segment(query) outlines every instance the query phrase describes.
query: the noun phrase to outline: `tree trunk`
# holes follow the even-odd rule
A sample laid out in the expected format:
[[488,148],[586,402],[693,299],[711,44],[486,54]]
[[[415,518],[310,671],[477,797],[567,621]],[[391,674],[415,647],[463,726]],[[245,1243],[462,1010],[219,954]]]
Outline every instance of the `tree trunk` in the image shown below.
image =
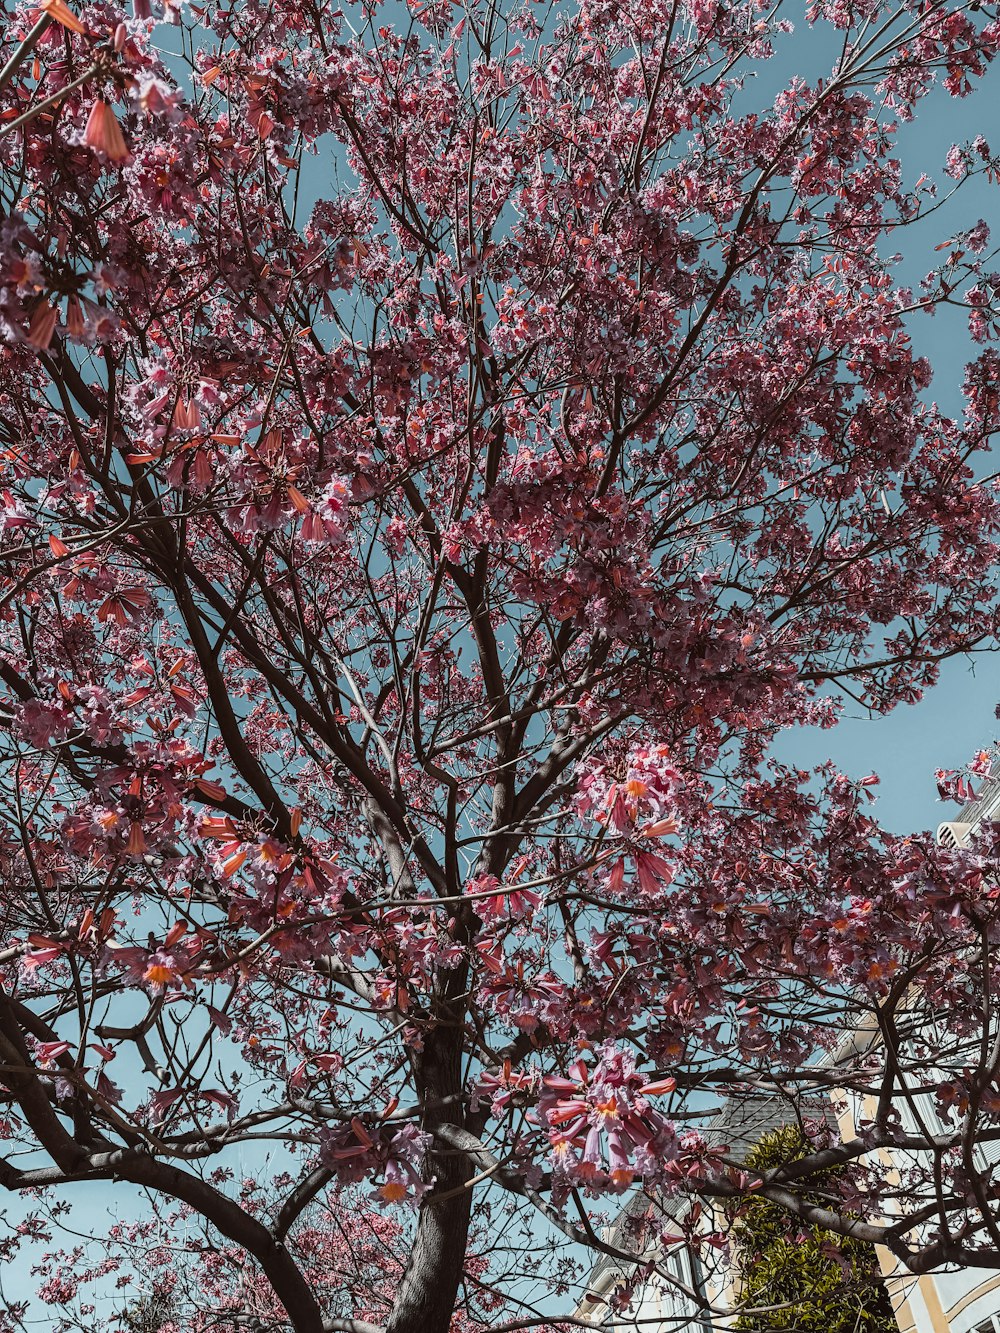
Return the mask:
[[[422,1202],[414,1242],[385,1333],[449,1333],[464,1268],[473,1190],[467,1186],[475,1168],[463,1154],[436,1149],[430,1154],[435,1183]],[[428,1032],[424,1049],[417,1058],[418,1085],[430,1109],[424,1118],[424,1128],[430,1131],[440,1122],[464,1123],[464,1112],[457,1103],[442,1107],[434,1104],[446,1097],[456,1097],[461,1088],[462,1029],[447,1028]]]

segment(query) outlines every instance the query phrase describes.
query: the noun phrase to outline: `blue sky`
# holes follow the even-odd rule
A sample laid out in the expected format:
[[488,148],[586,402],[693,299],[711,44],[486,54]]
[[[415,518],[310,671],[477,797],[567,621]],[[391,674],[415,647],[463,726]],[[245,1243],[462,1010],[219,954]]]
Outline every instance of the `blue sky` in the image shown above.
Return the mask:
[[973,662],[958,658],[944,665],[938,685],[918,704],[898,707],[892,714],[871,719],[849,710],[836,730],[824,732],[799,730],[782,736],[775,748],[780,758],[804,766],[832,759],[843,771],[857,778],[876,771],[881,780],[873,812],[886,829],[903,834],[935,827],[942,820],[954,818],[958,807],[938,800],[933,770],[960,767],[976,750],[990,745],[1000,734],[993,710],[1000,701],[1000,661],[994,655],[982,655]]
[[[874,771],[881,777],[875,814],[886,828],[899,833],[921,831],[953,816],[957,807],[938,800],[933,770],[960,766],[1000,736],[994,708],[1000,703],[1000,656],[979,653],[975,658],[956,658],[943,665],[939,683],[917,705],[901,706],[885,717],[868,718],[852,704],[834,731],[798,730],[781,736],[776,750],[782,759],[804,766],[832,759],[849,775],[859,777]],[[912,186],[923,172],[939,183],[942,195],[951,183],[942,171],[948,147],[983,133],[995,152],[1000,146],[1000,66],[994,65],[971,98],[953,99],[938,88],[920,105],[915,121],[900,128],[899,145],[904,183]],[[901,252],[900,279],[914,284],[935,265],[934,245],[982,218],[993,224],[994,242],[1000,241],[1000,188],[979,178],[970,181],[937,213],[892,238],[887,252]],[[952,310],[911,317],[910,327],[917,353],[929,357],[935,376],[926,396],[952,415],[961,411],[960,387],[966,362],[977,353],[967,333],[964,311]],[[800,24],[790,46],[796,53],[795,67],[810,79],[828,69],[837,52],[829,30],[817,31]],[[754,99],[759,105],[762,92],[778,88],[793,66],[782,54],[755,80]]]

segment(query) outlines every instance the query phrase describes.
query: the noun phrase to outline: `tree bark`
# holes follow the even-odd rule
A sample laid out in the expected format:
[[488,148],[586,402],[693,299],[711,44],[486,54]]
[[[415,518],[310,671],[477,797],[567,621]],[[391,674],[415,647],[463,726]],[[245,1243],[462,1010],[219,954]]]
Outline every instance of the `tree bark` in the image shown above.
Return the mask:
[[[422,1200],[414,1241],[394,1306],[386,1327],[386,1333],[449,1333],[464,1269],[471,1212],[473,1165],[464,1153],[436,1149],[429,1156],[435,1184]],[[427,1034],[424,1049],[417,1058],[418,1083],[425,1101],[433,1108],[424,1118],[424,1128],[431,1131],[438,1122],[465,1121],[460,1106],[438,1104],[461,1091],[462,1028],[438,1028]]]

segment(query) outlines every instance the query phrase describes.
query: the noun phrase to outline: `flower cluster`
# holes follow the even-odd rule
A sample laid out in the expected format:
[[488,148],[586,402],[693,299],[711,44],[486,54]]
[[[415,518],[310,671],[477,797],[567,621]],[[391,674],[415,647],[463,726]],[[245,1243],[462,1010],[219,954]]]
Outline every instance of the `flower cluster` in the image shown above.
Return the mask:
[[425,1164],[431,1137],[409,1122],[398,1128],[384,1124],[367,1125],[354,1116],[350,1121],[324,1133],[321,1144],[320,1159],[342,1183],[355,1182],[379,1176],[383,1179],[371,1196],[381,1204],[417,1203],[434,1181],[425,1179]]
[[578,777],[577,812],[581,818],[589,817],[622,833],[634,830],[642,819],[652,823],[642,831],[659,835],[676,831],[678,826],[671,816],[682,779],[680,771],[672,761],[669,748],[663,744],[637,746],[630,751],[619,774],[613,776],[605,764],[591,761],[581,767]]
[[539,1121],[547,1127],[553,1170],[566,1181],[593,1189],[626,1190],[637,1177],[660,1178],[664,1163],[674,1155],[676,1136],[674,1125],[650,1099],[674,1092],[676,1079],[647,1080],[637,1072],[634,1056],[609,1044],[601,1048],[596,1065],[590,1070],[582,1059],[571,1065],[567,1076],[545,1076],[538,1111]]

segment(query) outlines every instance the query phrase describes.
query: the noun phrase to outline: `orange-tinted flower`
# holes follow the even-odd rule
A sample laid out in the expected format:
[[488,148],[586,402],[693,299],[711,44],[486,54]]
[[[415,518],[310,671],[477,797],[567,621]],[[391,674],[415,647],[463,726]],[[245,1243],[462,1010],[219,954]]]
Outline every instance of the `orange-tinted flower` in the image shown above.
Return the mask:
[[40,350],[45,350],[49,347],[57,323],[57,309],[48,302],[42,301],[33,312],[29,323],[26,339],[28,343]]
[[223,871],[226,876],[231,876],[239,870],[246,860],[248,853],[246,849],[241,849],[223,863]]
[[229,817],[208,817],[203,820],[199,830],[202,837],[219,839],[227,842],[238,837],[235,825]]
[[197,449],[194,456],[193,478],[197,485],[203,488],[210,487],[215,478],[211,457],[208,451],[204,449]]
[[117,163],[127,162],[131,155],[111,106],[99,98],[95,102],[90,114],[85,131],[84,140],[92,149],[103,154],[111,161]]
[[386,1201],[392,1203],[397,1203],[406,1198],[407,1194],[406,1186],[400,1181],[393,1180],[385,1182],[378,1190],[378,1194]]
[[170,949],[179,942],[187,932],[187,924],[183,921],[179,921],[173,925],[164,940],[164,948]]
[[672,816],[654,822],[641,829],[642,836],[649,837],[658,837],[676,834],[680,829],[680,822]]
[[645,1095],[652,1095],[667,1094],[676,1090],[676,1079],[672,1077],[665,1077],[667,1078],[650,1082],[643,1085],[640,1090]]
[[67,301],[66,326],[69,335],[75,338],[80,338],[84,334],[85,324],[81,304],[77,295],[71,294]]
[[179,429],[197,429],[201,427],[202,421],[200,406],[196,400],[190,399],[178,399],[173,415],[173,424]]
[[70,31],[79,34],[85,33],[86,29],[84,25],[63,0],[41,0],[40,8],[52,19],[59,23]]
[[150,605],[151,598],[144,588],[130,587],[108,597],[101,605],[97,613],[97,618],[100,623],[112,621],[121,626],[138,622],[140,610]]

